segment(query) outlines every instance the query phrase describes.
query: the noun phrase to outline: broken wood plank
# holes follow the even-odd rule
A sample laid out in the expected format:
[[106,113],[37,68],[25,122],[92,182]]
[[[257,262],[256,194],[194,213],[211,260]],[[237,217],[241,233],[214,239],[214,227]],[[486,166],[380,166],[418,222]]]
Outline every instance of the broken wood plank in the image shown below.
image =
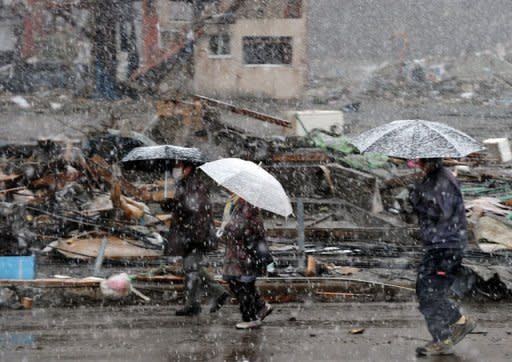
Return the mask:
[[68,279],[48,278],[44,279],[22,280],[12,280],[6,279],[0,280],[0,287],[15,286],[29,287],[44,288],[63,288],[86,287],[99,287],[100,279],[76,279],[72,278]]
[[[89,160],[90,168],[91,172],[97,179],[100,184],[104,181],[109,184],[113,184],[114,178],[110,169],[110,165],[99,155],[95,154]],[[118,176],[116,181],[120,182],[121,187],[124,193],[128,194],[135,197],[141,197],[142,192],[129,182],[122,176]]]
[[[153,259],[161,257],[161,253],[155,250],[144,248],[142,244],[140,246],[134,244],[138,242],[134,240],[131,241],[113,236],[107,236],[108,242],[105,252],[105,259],[135,259],[142,258]],[[97,257],[99,252],[103,237],[92,238],[80,239],[72,238],[65,240],[60,240],[54,245],[49,245],[54,248],[59,252],[69,258],[80,259],[89,259]]]
[[146,282],[167,283],[172,283],[181,282],[181,284],[184,280],[184,277],[180,276],[172,275],[162,275],[150,276],[142,275],[139,275],[135,276],[134,280],[141,282]]
[[0,190],[0,194],[5,193],[14,192],[24,190],[26,190],[26,187],[22,186],[23,187],[18,187],[7,189]]
[[193,96],[202,102],[206,104],[228,110],[234,113],[246,116],[266,122],[278,125],[285,128],[292,128],[291,122],[269,115],[243,108],[218,100],[198,95]]
[[21,177],[21,175],[14,174],[8,175],[4,175],[0,170],[0,182],[11,181],[13,181]]
[[68,182],[72,182],[78,180],[83,174],[79,172],[68,173],[67,171],[62,173],[54,174],[50,174],[38,179],[32,181],[31,184],[34,188],[41,187],[55,187],[55,186],[59,189],[63,188]]
[[326,162],[330,161],[329,156],[323,152],[319,151],[315,152],[302,153],[294,151],[289,153],[274,153],[272,156],[272,161],[277,162]]

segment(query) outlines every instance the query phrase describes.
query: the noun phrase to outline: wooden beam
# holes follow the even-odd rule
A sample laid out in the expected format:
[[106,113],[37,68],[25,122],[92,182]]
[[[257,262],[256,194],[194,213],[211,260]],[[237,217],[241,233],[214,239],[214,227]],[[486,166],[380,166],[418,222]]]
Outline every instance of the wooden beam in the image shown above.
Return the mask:
[[218,100],[198,95],[193,96],[202,102],[211,106],[222,108],[237,114],[243,115],[266,122],[278,125],[285,128],[293,128],[290,122],[276,117],[258,112],[243,108]]
[[86,287],[98,287],[101,280],[81,279],[58,279],[48,278],[46,279],[22,280],[8,280],[6,279],[0,280],[0,287],[15,286],[29,287],[44,288],[63,288]]
[[293,152],[287,153],[276,153],[272,155],[272,161],[277,162],[326,162],[330,161],[330,159],[325,152],[321,151],[310,152],[306,152],[300,153],[302,151],[298,150]]

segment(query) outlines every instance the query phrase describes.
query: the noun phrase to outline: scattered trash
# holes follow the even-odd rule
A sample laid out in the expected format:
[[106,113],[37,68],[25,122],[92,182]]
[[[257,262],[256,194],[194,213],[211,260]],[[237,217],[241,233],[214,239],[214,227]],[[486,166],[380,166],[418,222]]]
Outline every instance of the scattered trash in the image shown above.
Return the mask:
[[14,288],[4,287],[0,287],[0,309],[2,308],[17,309],[22,309],[23,305],[20,303],[20,299],[16,292]]
[[25,297],[21,298],[21,303],[24,309],[32,309],[33,301],[33,299],[28,297]]
[[351,329],[350,333],[353,334],[363,334],[365,332],[365,328],[354,328],[352,329]]
[[107,279],[100,282],[100,288],[103,295],[108,298],[113,299],[119,299],[123,298],[127,296],[132,292],[141,298],[146,301],[150,301],[150,298],[146,296],[139,291],[134,288],[131,283],[131,279],[126,273],[122,273],[111,276]]
[[63,105],[61,103],[51,102],[50,101],[50,106],[52,110],[58,110],[62,109]]
[[26,109],[31,107],[31,106],[27,100],[24,97],[20,96],[15,96],[11,98],[11,101],[18,105],[21,109],[22,108]]
[[342,111],[347,113],[354,112],[358,112],[361,104],[361,102],[356,102],[352,103],[345,105],[342,107]]

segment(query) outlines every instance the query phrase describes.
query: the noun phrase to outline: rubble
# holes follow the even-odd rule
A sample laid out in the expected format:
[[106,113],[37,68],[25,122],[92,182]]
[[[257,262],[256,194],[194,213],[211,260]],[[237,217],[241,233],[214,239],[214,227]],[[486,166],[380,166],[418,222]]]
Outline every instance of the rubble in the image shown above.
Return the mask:
[[[267,298],[277,301],[300,300],[302,295],[314,295],[320,299],[375,300],[406,299],[412,297],[413,267],[420,253],[415,236],[417,228],[406,208],[407,185],[419,176],[402,161],[379,155],[358,154],[344,135],[370,107],[365,97],[390,99],[400,107],[412,99],[433,103],[443,98],[448,116],[454,114],[450,104],[485,104],[506,106],[511,103],[512,66],[507,57],[485,52],[457,57],[439,57],[411,60],[402,55],[399,63],[385,63],[374,72],[357,95],[339,79],[321,83],[320,87],[309,90],[309,99],[279,103],[261,98],[226,101],[189,93],[193,59],[211,78],[216,72],[193,58],[192,44],[200,45],[212,29],[231,29],[238,16],[247,20],[274,18],[278,14],[297,23],[303,18],[301,1],[283,2],[244,6],[243,1],[220,2],[219,8],[200,9],[178,29],[167,28],[164,48],[158,49],[157,6],[170,5],[166,2],[126,3],[118,10],[120,35],[97,27],[112,18],[114,12],[102,11],[100,2],[44,2],[31,13],[21,1],[18,15],[9,7],[1,8],[12,15],[12,29],[26,27],[18,51],[0,54],[1,105],[21,130],[35,116],[51,118],[53,127],[39,126],[37,142],[9,144],[9,132],[5,129],[7,144],[0,144],[0,253],[4,255],[35,255],[49,263],[39,271],[41,278],[32,282],[0,281],[0,285],[88,289],[76,293],[79,301],[87,292],[92,300],[100,299],[97,280],[77,278],[62,280],[55,278],[55,269],[72,262],[82,266],[105,257],[106,273],[120,267],[133,268],[178,263],[161,255],[170,220],[164,202],[174,195],[174,180],[165,177],[171,163],[159,162],[131,165],[120,161],[136,147],[168,144],[197,147],[210,158],[237,157],[258,162],[281,181],[294,205],[305,205],[304,230],[298,230],[298,218],[278,219],[265,212],[265,229],[277,259],[274,277],[260,281]],[[507,138],[493,143],[506,146],[504,151],[447,161],[462,183],[474,240],[466,256],[472,271],[462,289],[496,299],[510,296],[510,274],[504,270],[510,266],[509,213],[511,173]],[[166,270],[166,276],[136,274],[135,281],[151,292],[181,292],[182,279]],[[286,119],[286,114],[301,114],[316,103],[322,107],[305,113],[336,115],[336,122],[325,122],[322,130],[308,124],[298,133],[296,120]],[[301,80],[292,79],[284,89],[301,88],[307,66],[288,64]],[[38,19],[44,11],[51,29],[36,45]],[[227,194],[211,185],[217,220]],[[109,102],[69,97],[69,90],[44,91],[57,88],[71,88],[74,94],[113,100]],[[112,61],[107,66],[92,57],[103,52]],[[305,250],[299,250],[295,242],[302,233],[306,238]],[[218,271],[222,249],[210,256]],[[237,73],[235,85],[252,83]],[[57,129],[73,136],[49,137]],[[136,32],[135,20],[142,22],[146,31]],[[113,76],[118,84],[110,85],[103,73]],[[140,101],[117,100],[124,93]],[[294,49],[294,59],[302,58],[300,49]],[[307,269],[302,271],[301,260],[307,257]],[[105,45],[98,46],[97,36],[103,36]],[[508,122],[507,110],[497,115]],[[75,274],[91,273],[89,269],[80,268]],[[307,39],[307,35],[299,32],[292,37]],[[158,98],[142,98],[142,92]],[[38,89],[38,93],[17,95]],[[91,30],[83,24],[91,20]]]
[[[0,216],[9,222],[2,223],[3,247],[3,254],[35,254],[59,264],[72,260],[90,263],[98,256],[102,239],[107,240],[104,257],[107,265],[101,273],[108,273],[116,263],[132,266],[180,262],[163,257],[162,246],[170,221],[161,202],[173,196],[174,179],[165,180],[165,167],[149,166],[136,167],[118,162],[135,147],[165,144],[172,141],[184,146],[197,145],[210,150],[210,157],[235,156],[259,162],[282,183],[294,206],[301,199],[305,207],[305,255],[317,261],[306,270],[300,270],[296,243],[298,232],[295,216],[282,221],[264,212],[266,232],[276,259],[275,279],[262,279],[261,286],[267,298],[277,301],[284,300],[282,283],[295,283],[289,299],[300,300],[302,293],[311,293],[321,300],[343,299],[352,300],[394,300],[413,297],[409,290],[414,284],[414,263],[421,253],[415,237],[417,226],[409,217],[400,198],[407,185],[419,176],[402,161],[378,155],[359,155],[343,137],[320,132],[302,137],[284,134],[278,137],[255,136],[244,129],[226,124],[218,108],[256,118],[252,122],[274,122],[277,127],[288,128],[285,120],[213,100],[194,96],[193,101],[175,100],[157,103],[155,121],[141,131],[106,129],[101,133],[96,130],[82,141],[64,138],[40,140],[36,145],[9,145],[0,148],[0,197],[2,201]],[[506,164],[497,165],[485,153],[458,160],[445,160],[461,180],[469,212],[478,206],[488,213],[503,209],[501,218],[507,217],[506,195],[512,176]],[[180,292],[181,277],[174,275],[145,277],[140,273],[133,283],[145,294],[162,283],[174,283],[172,288],[161,286],[147,296],[160,301],[163,290]],[[468,261],[486,270],[482,261],[508,266],[505,248],[487,253],[481,240],[468,251]],[[54,281],[53,274],[44,269],[38,271],[42,277],[36,286],[66,285],[71,290],[79,286],[91,291],[90,300],[102,300],[95,291],[99,284],[91,281]],[[211,188],[215,214],[219,220],[227,194],[212,184]],[[482,290],[496,281],[482,275],[473,290]],[[220,265],[222,249],[210,256],[217,269]],[[360,285],[388,285],[382,294],[372,287],[364,288]],[[496,195],[491,203],[481,201],[483,192],[490,196]],[[479,240],[479,225],[473,224],[473,232]],[[184,136],[182,127],[196,130]],[[506,275],[497,272],[498,278],[508,280]],[[310,277],[295,281],[304,273]],[[6,285],[17,285],[12,281],[5,281]],[[319,288],[320,279],[326,286]]]

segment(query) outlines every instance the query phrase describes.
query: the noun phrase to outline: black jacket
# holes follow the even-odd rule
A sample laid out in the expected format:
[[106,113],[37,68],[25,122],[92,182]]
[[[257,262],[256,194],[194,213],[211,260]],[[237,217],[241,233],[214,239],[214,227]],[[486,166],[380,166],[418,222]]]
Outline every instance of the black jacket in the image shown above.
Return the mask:
[[185,179],[179,180],[176,185],[176,191],[174,200],[167,205],[171,210],[171,224],[169,232],[168,243],[165,253],[167,255],[175,255],[184,256],[194,251],[206,251],[212,248],[215,241],[214,235],[215,231],[213,222],[212,209],[207,188],[200,178],[195,169],[192,174],[188,175]]
[[441,166],[427,174],[424,178],[410,193],[409,199],[414,209],[418,216],[422,242],[427,249],[461,249],[465,247],[467,243],[467,223],[463,198],[457,181],[450,171]]

